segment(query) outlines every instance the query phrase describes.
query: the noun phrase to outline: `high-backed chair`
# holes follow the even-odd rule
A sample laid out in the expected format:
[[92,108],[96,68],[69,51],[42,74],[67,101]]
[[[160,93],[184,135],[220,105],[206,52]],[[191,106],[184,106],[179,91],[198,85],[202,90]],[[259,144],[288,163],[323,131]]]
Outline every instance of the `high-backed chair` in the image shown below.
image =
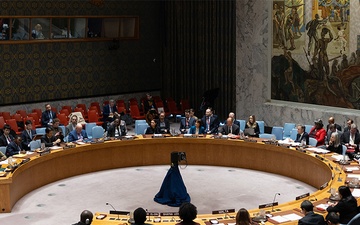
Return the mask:
[[22,118],[24,118],[28,115],[27,114],[25,110],[17,110],[16,113],[21,115]]
[[34,109],[33,108],[32,112],[37,113],[39,119],[40,117],[41,119],[42,114],[42,110],[38,108]]
[[178,117],[179,119],[183,113],[183,111],[179,110],[178,109],[176,105],[175,101],[168,101],[167,104],[170,114],[172,114],[174,119],[175,119],[176,122]]
[[2,115],[5,120],[5,121],[11,119],[11,115],[10,112],[2,112]]
[[5,121],[3,117],[1,115],[0,117],[0,129],[4,129],[3,128],[5,124]]
[[294,128],[291,130],[290,139],[295,141],[298,133],[297,134],[297,130],[298,129]]
[[290,138],[292,129],[294,129],[296,125],[294,124],[296,123],[285,123],[284,126],[284,130],[283,139]]
[[69,113],[69,115],[72,111],[72,107],[70,105],[66,105],[61,107],[63,108],[61,109],[67,109]]
[[190,109],[191,107],[188,99],[181,99],[180,102],[181,109],[183,112],[187,109]]
[[68,118],[69,117],[64,114],[61,113],[57,115],[57,117],[60,121],[60,124],[64,124],[62,125],[67,126],[69,122]]
[[265,133],[261,134],[260,132],[259,137],[259,138],[270,139],[276,139],[276,136],[273,134],[269,134]]
[[28,114],[28,116],[33,118],[35,122],[35,127],[41,127],[40,118],[42,118],[37,116],[39,115],[35,112],[31,112],[33,113]]
[[15,119],[8,119],[7,121],[6,119],[6,124],[8,124],[11,128],[11,129],[15,131],[17,135],[21,134],[22,133],[19,128]]
[[304,125],[305,127],[305,133],[306,131],[309,135],[309,133],[311,129],[314,125]]
[[260,133],[261,134],[265,133],[265,128],[264,121],[255,121],[257,122],[259,127]]
[[138,105],[130,105],[130,113],[131,117],[135,120],[141,120],[145,119],[145,115],[141,115],[140,112]]
[[92,129],[92,138],[102,138],[104,134],[104,130],[103,127],[99,126],[94,126]]
[[34,140],[30,142],[30,150],[33,151],[37,149],[40,149],[41,147],[41,141],[39,138],[38,140]]
[[283,140],[283,127],[276,127],[276,126],[272,128],[272,134],[273,134],[275,135],[277,140]]
[[39,127],[41,128],[36,128],[36,134],[41,134],[45,135],[46,131],[45,133],[46,128],[44,127]]
[[317,146],[317,142],[318,142],[315,138],[309,137],[309,145],[314,146],[312,147],[316,147]]
[[146,129],[150,126],[146,123],[144,124],[138,124],[136,133],[134,134],[138,135],[141,134],[145,134]]
[[86,119],[88,115],[87,109],[85,104],[81,103],[80,103],[76,105],[76,107],[81,108],[83,109],[84,113],[84,118]]
[[245,130],[245,126],[246,122],[245,120],[236,120],[239,121],[240,125],[240,130],[243,131]]
[[92,137],[92,128],[98,125],[95,124],[97,123],[86,123],[85,126],[85,130],[89,139],[93,138]]
[[88,122],[91,123],[97,123],[95,124],[99,126],[103,124],[103,121],[99,121],[100,117],[99,118],[98,114],[96,110],[90,110],[88,113]]
[[69,116],[70,112],[71,113],[67,108],[64,108],[60,110],[59,113],[60,114],[65,114],[65,116]]
[[360,213],[359,213],[353,217],[348,223],[347,225],[359,225],[360,223]]

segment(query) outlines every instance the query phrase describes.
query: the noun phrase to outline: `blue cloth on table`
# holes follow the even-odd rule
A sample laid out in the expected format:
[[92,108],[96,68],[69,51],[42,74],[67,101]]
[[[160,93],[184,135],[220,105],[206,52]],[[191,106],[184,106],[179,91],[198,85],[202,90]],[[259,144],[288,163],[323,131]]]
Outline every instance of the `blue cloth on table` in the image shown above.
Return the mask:
[[188,193],[182,178],[179,170],[178,165],[173,165],[168,171],[161,186],[160,191],[155,195],[154,200],[155,201],[161,204],[177,207],[181,205],[182,203],[186,202],[190,202],[190,197]]

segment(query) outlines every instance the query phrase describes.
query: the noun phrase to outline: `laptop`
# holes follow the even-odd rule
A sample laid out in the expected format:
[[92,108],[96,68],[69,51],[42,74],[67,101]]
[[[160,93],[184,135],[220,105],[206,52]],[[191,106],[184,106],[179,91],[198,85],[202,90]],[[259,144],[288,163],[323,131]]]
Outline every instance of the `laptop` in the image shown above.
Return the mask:
[[246,128],[244,131],[244,135],[249,136],[254,136],[255,135],[255,131],[254,128]]

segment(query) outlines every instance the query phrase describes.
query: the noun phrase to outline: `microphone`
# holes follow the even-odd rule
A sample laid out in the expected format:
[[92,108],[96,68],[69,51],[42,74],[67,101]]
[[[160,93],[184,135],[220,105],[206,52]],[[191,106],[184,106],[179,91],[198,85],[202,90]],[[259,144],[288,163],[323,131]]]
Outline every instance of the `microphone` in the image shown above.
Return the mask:
[[[318,201],[318,200],[315,195],[310,195],[312,196],[309,196],[308,200],[311,201]],[[311,197],[314,197],[314,199],[311,199]]]
[[[110,205],[114,211],[115,213],[117,211],[112,204],[111,204],[107,202],[106,205]],[[118,216],[117,220],[120,220],[119,215],[119,214],[116,215]],[[110,214],[112,214],[111,211]]]
[[280,193],[275,193],[274,198],[272,204],[272,210],[270,211],[275,212],[274,208],[275,200],[277,195],[280,195]]
[[147,222],[151,222],[151,218],[149,212],[148,214],[148,209],[146,209],[146,214],[147,212],[148,216]]

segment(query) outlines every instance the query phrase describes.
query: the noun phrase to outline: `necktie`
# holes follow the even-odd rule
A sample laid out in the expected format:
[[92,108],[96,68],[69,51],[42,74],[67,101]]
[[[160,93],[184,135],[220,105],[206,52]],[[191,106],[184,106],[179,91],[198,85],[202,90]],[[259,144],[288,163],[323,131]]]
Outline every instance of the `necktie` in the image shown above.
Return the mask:
[[232,134],[232,126],[230,126],[230,132],[228,133]]
[[210,117],[208,117],[207,122],[207,130],[210,131]]
[[186,122],[186,127],[188,127],[189,123],[189,119],[187,117]]
[[120,130],[118,125],[117,127],[118,135],[121,136],[121,128]]
[[50,111],[49,114],[49,118],[52,119],[52,115]]
[[32,138],[31,131],[29,130],[28,129],[28,134],[30,138],[31,140]]
[[7,136],[8,145],[10,143],[11,141],[11,140],[9,136]]

